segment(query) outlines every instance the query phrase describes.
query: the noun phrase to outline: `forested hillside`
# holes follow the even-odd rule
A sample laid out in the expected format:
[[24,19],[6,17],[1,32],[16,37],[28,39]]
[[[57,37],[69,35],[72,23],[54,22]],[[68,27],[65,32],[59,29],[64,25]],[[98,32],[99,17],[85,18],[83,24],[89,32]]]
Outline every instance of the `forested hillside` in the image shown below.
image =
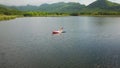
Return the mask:
[[39,6],[30,5],[22,6],[8,6],[0,5],[0,15],[15,15],[30,16],[61,16],[70,15],[74,16],[83,15],[120,15],[120,4],[111,2],[107,0],[96,0],[96,1],[92,3],[87,6],[83,5],[79,3],[71,2],[67,3],[61,2],[49,4],[43,4]]
[[7,7],[9,6],[0,5],[0,15],[21,15],[23,13],[21,11],[11,8]]

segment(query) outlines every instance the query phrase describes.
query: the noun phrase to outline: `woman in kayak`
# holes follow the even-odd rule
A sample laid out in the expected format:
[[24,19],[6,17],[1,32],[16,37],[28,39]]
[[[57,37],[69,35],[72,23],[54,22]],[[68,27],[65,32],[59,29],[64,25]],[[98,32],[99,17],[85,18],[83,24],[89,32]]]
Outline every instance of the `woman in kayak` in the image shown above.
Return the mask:
[[59,29],[61,30],[54,31],[51,33],[55,34],[59,34],[63,32],[63,28],[63,27]]

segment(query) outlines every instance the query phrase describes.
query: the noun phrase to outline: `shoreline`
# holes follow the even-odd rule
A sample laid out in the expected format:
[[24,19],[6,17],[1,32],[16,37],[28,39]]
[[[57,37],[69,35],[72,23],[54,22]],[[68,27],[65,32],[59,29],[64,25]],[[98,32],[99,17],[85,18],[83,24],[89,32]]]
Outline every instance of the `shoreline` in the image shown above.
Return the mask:
[[[22,16],[18,15],[1,15],[0,17],[0,21],[10,20],[13,19],[23,17],[62,17],[69,16],[67,17],[71,16],[73,15],[50,15],[46,16],[48,15],[42,16],[24,16],[20,15]],[[120,17],[120,15],[78,15],[74,17],[80,16],[84,16],[97,17]]]

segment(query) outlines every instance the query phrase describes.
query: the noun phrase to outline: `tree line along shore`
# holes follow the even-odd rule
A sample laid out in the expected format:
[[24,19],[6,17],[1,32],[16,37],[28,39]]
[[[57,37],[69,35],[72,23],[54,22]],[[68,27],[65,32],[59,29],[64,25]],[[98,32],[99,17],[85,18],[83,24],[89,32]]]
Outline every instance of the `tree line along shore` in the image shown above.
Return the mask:
[[32,12],[33,11],[29,12],[20,12],[17,14],[12,13],[10,12],[9,14],[9,11],[6,15],[6,13],[0,15],[0,20],[7,20],[14,19],[18,17],[49,17],[49,16],[53,17],[66,16],[120,16],[120,12],[87,12],[73,13],[55,13],[51,12],[53,13],[43,12],[34,12],[36,11]]

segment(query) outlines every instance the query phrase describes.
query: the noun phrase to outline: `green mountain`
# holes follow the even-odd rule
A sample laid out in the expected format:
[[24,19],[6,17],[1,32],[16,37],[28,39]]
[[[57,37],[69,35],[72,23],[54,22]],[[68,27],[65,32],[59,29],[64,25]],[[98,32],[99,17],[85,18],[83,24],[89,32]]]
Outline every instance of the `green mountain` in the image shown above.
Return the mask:
[[[86,15],[84,14],[89,15],[120,15],[120,4],[108,1],[109,0],[97,0],[87,6],[83,5],[79,3],[71,2],[67,3],[61,2],[50,4],[43,4],[39,6],[28,5],[24,6],[8,6],[0,5],[0,14],[10,15],[21,14],[20,10],[21,11],[26,11],[23,13],[30,12],[29,14],[32,14],[33,16],[36,15],[38,16],[42,13],[39,12],[43,12],[42,14],[43,14],[45,15],[48,11],[48,13],[69,13],[71,15],[79,15],[79,14],[83,15],[81,14]],[[46,12],[46,13],[43,13],[45,12]]]
[[86,7],[86,9],[92,11],[92,12],[95,11],[100,11],[98,12],[105,11],[118,11],[119,13],[120,9],[120,4],[114,3],[107,0],[98,0],[90,4]]
[[21,12],[15,9],[8,7],[9,6],[0,5],[0,14],[5,15],[16,15],[21,14]]
[[66,13],[67,12],[71,13],[75,12],[73,13],[79,12],[83,7],[84,9],[85,5],[81,5],[80,3],[68,2],[70,3],[58,2],[60,3],[47,4],[43,4],[39,6],[34,6],[30,5],[24,6],[12,6],[12,8],[15,8],[22,11],[37,11],[50,12],[61,12]]
[[67,3],[61,2],[50,4],[43,4],[39,6],[28,5],[24,6],[13,6],[11,7],[22,11],[35,11],[48,12],[52,12],[67,13],[72,13],[87,12],[92,12],[90,13],[95,12],[109,12],[107,11],[112,12],[119,12],[120,10],[120,4],[119,4],[112,2],[111,2],[107,0],[98,0],[94,2],[88,5],[89,6],[82,5],[79,3],[71,2]]
[[69,2],[69,3],[60,2],[58,3],[48,4],[44,4],[40,6],[38,10],[40,11],[51,12],[61,12],[66,13],[67,12],[72,13],[76,13],[80,11],[81,9],[85,8],[85,5],[81,5],[80,3]]
[[37,10],[39,6],[27,5],[25,6],[12,6],[10,7],[21,11],[37,11]]

